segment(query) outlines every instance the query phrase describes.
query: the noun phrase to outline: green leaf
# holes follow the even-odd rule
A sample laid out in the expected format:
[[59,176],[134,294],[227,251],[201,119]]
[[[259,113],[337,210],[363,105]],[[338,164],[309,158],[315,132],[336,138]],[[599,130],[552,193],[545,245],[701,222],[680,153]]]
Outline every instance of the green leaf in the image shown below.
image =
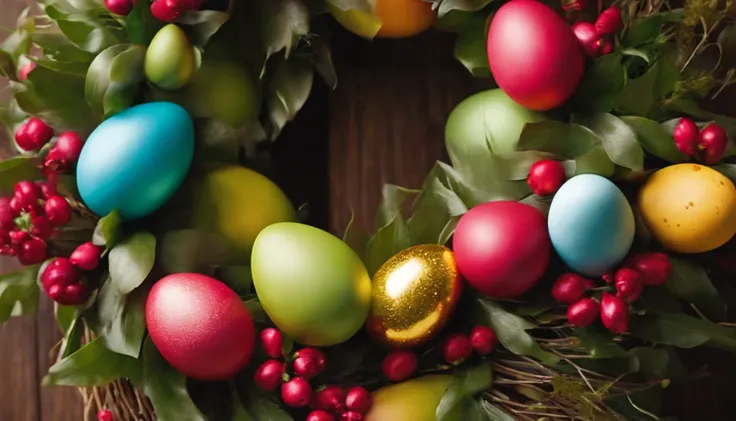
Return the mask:
[[177,22],[192,28],[186,28],[188,33],[191,33],[190,38],[195,46],[203,47],[206,46],[209,40],[230,18],[230,11],[225,12],[212,10],[201,10],[197,11],[189,11],[184,13]]
[[24,180],[33,180],[41,178],[41,173],[39,169],[40,159],[35,157],[25,156],[17,156],[0,162],[0,195],[7,195],[13,192],[15,184]]
[[102,115],[107,116],[122,111],[132,105],[140,83],[144,80],[143,69],[146,47],[141,45],[117,44],[103,51],[95,58],[88,70],[85,81],[85,99],[90,106]]
[[615,172],[616,166],[606,152],[602,145],[598,144],[584,154],[575,158],[573,162],[575,175],[584,174],[597,174],[606,177],[611,177]]
[[128,294],[141,285],[152,269],[155,259],[156,239],[151,233],[144,231],[139,231],[134,233],[113,248],[109,254],[109,269],[111,282],[120,293],[124,294]]
[[78,350],[67,357],[60,360],[50,368],[42,383],[45,386],[53,385],[58,386],[103,386],[115,380],[122,378],[130,379],[135,382],[139,379],[140,375],[139,361],[131,357],[116,353],[106,348],[102,339],[98,338],[86,344]]
[[366,248],[366,257],[365,261],[369,274],[373,274],[386,261],[395,254],[411,245],[411,240],[408,227],[402,213],[405,202],[408,198],[414,195],[418,192],[393,185],[384,185],[382,193],[382,199],[376,219],[376,232],[368,241]]
[[537,327],[528,321],[505,310],[496,302],[482,298],[476,298],[476,309],[478,313],[478,322],[494,329],[502,345],[512,352],[517,355],[528,356],[536,358],[546,364],[554,365],[558,363],[559,359],[554,355],[542,350],[539,345],[526,331]]
[[563,158],[572,159],[579,157],[583,155],[601,142],[594,133],[589,129],[578,124],[561,122],[559,121],[549,120],[536,123],[526,123],[523,129],[517,147],[518,150],[534,150],[551,153]]
[[473,21],[462,29],[457,38],[454,49],[454,56],[473,76],[480,77],[484,77],[491,76],[487,52],[486,38],[488,33],[487,29],[491,16],[486,19],[485,16],[477,16]]
[[704,268],[696,262],[672,256],[670,259],[673,267],[673,275],[666,285],[668,289],[672,292],[679,298],[695,306],[704,314],[709,318],[715,320],[723,320],[726,314],[726,305],[719,295],[718,291],[713,285]]
[[611,114],[605,113],[599,113],[591,115],[587,115],[583,117],[579,117],[578,122],[591,130],[601,141],[602,145],[612,162],[620,166],[634,170],[643,170],[644,158],[644,154],[642,149],[637,140],[635,132],[619,118]]
[[60,29],[72,43],[82,50],[91,53],[97,53],[109,47],[120,43],[124,39],[122,28],[104,23],[104,22],[92,19],[88,13],[83,13],[66,14],[59,11],[54,4],[45,8],[46,13],[53,19]]
[[285,49],[287,58],[292,47],[299,38],[307,34],[309,30],[309,10],[304,3],[298,0],[272,0],[259,3],[261,16],[259,20],[261,24],[261,36],[266,57]]
[[621,55],[617,53],[613,53],[597,59],[586,71],[572,99],[575,109],[581,112],[608,112],[613,108],[616,98],[626,82],[626,75],[625,70],[621,62]]
[[501,409],[484,399],[481,399],[481,407],[486,417],[487,421],[516,421],[513,417]]
[[692,348],[703,345],[730,350],[736,350],[736,329],[724,327],[709,321],[696,318],[681,313],[665,314],[659,314],[650,312],[642,316],[635,317],[630,327],[630,333],[642,339],[661,344],[670,345],[681,348]]
[[61,358],[65,358],[77,351],[82,347],[81,340],[84,329],[84,325],[81,318],[75,318],[66,331],[60,346],[59,357]]
[[53,25],[45,28],[41,27],[37,27],[31,35],[31,39],[42,49],[46,58],[62,62],[76,62],[90,64],[96,55],[82,50],[70,42],[68,38],[61,32],[57,26]]
[[452,234],[460,218],[468,209],[460,195],[455,191],[467,190],[451,166],[441,162],[437,162],[427,177],[413,205],[413,213],[407,222],[412,244],[445,244]]
[[256,385],[250,385],[248,389],[248,394],[246,402],[246,406],[250,411],[253,417],[257,421],[294,421],[294,419],[278,404],[268,396],[259,391]]
[[493,377],[490,365],[486,363],[480,363],[480,364],[463,370],[457,374],[454,382],[449,385],[442,397],[436,409],[436,421],[449,421],[457,419],[459,413],[463,412],[465,403],[479,393],[487,390],[491,386]]
[[149,337],[144,343],[142,356],[143,362],[143,370],[141,388],[146,396],[150,399],[156,413],[157,419],[161,421],[207,421],[189,396],[186,385],[186,377],[169,365],[159,353]]
[[19,58],[24,55],[26,55],[30,52],[31,44],[31,32],[26,28],[19,28],[9,34],[1,44],[0,42],[0,49],[7,54],[7,56],[15,67],[19,64]]
[[722,30],[717,39],[718,46],[720,46],[722,65],[728,68],[736,67],[736,23],[731,23]]
[[157,261],[165,272],[174,273],[193,272],[207,274],[212,274],[216,266],[224,265],[230,257],[230,249],[218,234],[204,230],[194,229],[183,229],[167,232],[159,238],[157,246]]
[[106,246],[108,250],[115,246],[119,238],[122,224],[122,219],[118,211],[114,210],[112,212],[98,221],[93,234],[93,243],[98,246]]
[[287,122],[291,121],[306,102],[312,87],[314,72],[311,61],[304,56],[294,55],[280,61],[277,65],[273,79],[268,89],[267,102],[267,107],[270,125],[270,139],[276,139]]
[[365,260],[365,256],[368,237],[364,229],[356,224],[354,213],[351,208],[351,217],[344,231],[342,238],[343,242],[350,246],[363,261]]
[[17,74],[16,67],[12,58],[11,54],[4,50],[0,49],[0,76],[12,80],[17,81]]
[[494,0],[442,0],[439,2],[438,13],[438,17],[442,18],[444,15],[453,10],[469,12],[479,11],[480,10],[493,1]]
[[679,22],[684,15],[684,10],[680,8],[654,14],[634,20],[628,29],[623,39],[623,44],[629,47],[635,47],[652,43],[662,36],[661,26],[668,22]]
[[644,60],[645,62],[650,63],[650,58],[648,54],[646,52],[639,49],[633,48],[625,48],[620,51],[620,52],[623,56],[627,56],[638,57]]
[[629,80],[623,88],[618,94],[615,101],[615,107],[625,113],[631,113],[644,117],[649,115],[657,99],[655,96],[655,87],[657,84],[660,70],[658,61],[643,75],[636,79]]
[[620,119],[633,129],[641,146],[649,153],[671,163],[685,162],[688,158],[678,150],[674,142],[670,128],[674,129],[674,125],[679,119],[674,120],[661,124],[651,120],[641,117],[631,116],[625,116]]
[[132,43],[146,46],[149,44],[159,29],[163,27],[165,23],[153,17],[149,3],[144,1],[134,3],[134,7],[130,14],[125,19],[125,26],[128,37]]
[[316,72],[322,77],[326,85],[331,89],[336,89],[338,81],[332,58],[331,50],[327,42],[324,38],[316,38],[311,41],[312,43],[313,64]]
[[36,281],[40,265],[34,265],[15,272],[7,273],[0,276],[0,323],[4,323],[12,317],[21,315],[30,314],[35,311],[38,298],[39,288]]
[[[79,311],[78,307],[74,306],[67,306],[54,303],[55,317],[59,325],[60,331],[63,333],[67,331],[72,324],[79,316]],[[49,260],[41,265],[41,269],[44,269],[50,260]],[[38,272],[42,272],[40,269]]]
[[626,351],[613,341],[613,334],[596,326],[588,326],[590,327],[575,329],[574,334],[580,341],[582,346],[589,350],[589,355],[594,358],[599,359],[603,359],[619,357],[623,357],[627,355]]
[[103,337],[107,348],[115,352],[137,358],[139,355],[146,328],[144,312],[145,308],[146,291],[138,289],[129,294],[121,292],[109,278],[103,285],[99,292],[96,302],[97,317],[101,327],[97,334]]

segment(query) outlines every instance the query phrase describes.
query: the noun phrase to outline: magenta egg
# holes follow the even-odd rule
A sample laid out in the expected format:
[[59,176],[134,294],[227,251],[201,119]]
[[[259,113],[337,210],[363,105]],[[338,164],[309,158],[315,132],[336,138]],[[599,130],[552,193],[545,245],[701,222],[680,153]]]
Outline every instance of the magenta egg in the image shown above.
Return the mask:
[[453,249],[458,267],[461,274],[471,286],[484,295],[495,298],[510,298],[517,297],[529,291],[542,277],[550,262],[551,244],[547,230],[545,216],[533,206],[513,201],[493,201],[476,206],[461,217],[453,237]]
[[490,68],[497,84],[510,98],[527,109],[541,111],[548,110],[561,105],[571,97],[578,85],[584,72],[585,58],[582,50],[570,26],[566,21],[551,8],[535,0],[512,0],[501,7],[494,16],[489,27],[487,50]]

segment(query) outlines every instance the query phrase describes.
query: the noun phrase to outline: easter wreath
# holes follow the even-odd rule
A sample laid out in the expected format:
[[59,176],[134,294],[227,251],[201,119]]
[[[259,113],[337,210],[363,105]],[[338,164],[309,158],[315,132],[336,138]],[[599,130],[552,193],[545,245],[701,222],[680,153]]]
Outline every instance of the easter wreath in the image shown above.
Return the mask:
[[[64,337],[43,384],[79,387],[86,404],[85,416],[106,420],[394,420],[656,420],[658,397],[671,381],[686,375],[675,349],[707,346],[736,351],[736,330],[725,321],[725,295],[733,291],[730,241],[736,229],[735,119],[703,109],[699,103],[721,93],[736,77],[736,29],[730,1],[688,0],[679,8],[662,1],[624,0],[613,5],[573,0],[548,5],[531,0],[396,0],[269,0],[249,1],[153,0],[42,0],[43,13],[24,12],[0,50],[0,66],[14,93],[0,114],[14,156],[0,163],[0,253],[17,257],[24,270],[0,276],[0,321],[34,312],[41,290],[56,302],[56,315]],[[349,30],[365,38],[410,36],[432,26],[458,34],[454,56],[476,77],[492,77],[501,89],[482,92],[461,103],[448,119],[447,144],[452,163],[437,162],[419,190],[385,186],[373,234],[348,226],[342,239],[295,221],[300,217],[279,188],[257,172],[269,145],[306,102],[316,71],[333,88],[337,82],[324,33],[331,15]],[[334,291],[329,322],[296,304],[312,279],[302,273],[307,258],[322,266],[323,287]],[[509,54],[509,27],[534,56]],[[216,216],[236,210],[247,216],[226,224]],[[682,187],[700,193],[695,200],[676,198]],[[251,188],[269,199],[253,203],[246,198]]]

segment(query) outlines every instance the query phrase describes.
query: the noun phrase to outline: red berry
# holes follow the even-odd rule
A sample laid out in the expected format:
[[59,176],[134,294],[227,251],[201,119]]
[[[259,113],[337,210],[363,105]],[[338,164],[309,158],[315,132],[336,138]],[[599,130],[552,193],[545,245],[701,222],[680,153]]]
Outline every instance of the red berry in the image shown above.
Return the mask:
[[608,39],[601,39],[599,43],[599,47],[600,55],[604,56],[608,55],[612,53],[614,49],[614,45],[612,41]]
[[357,412],[363,414],[367,413],[371,408],[373,402],[371,394],[368,390],[362,387],[356,386],[348,390],[345,400],[345,405],[348,410]]
[[326,368],[326,358],[324,354],[317,348],[306,347],[301,349],[294,353],[294,361],[301,358],[304,358],[313,360],[315,368],[318,374],[322,373]]
[[104,250],[104,247],[97,246],[90,242],[86,242],[77,247],[70,256],[70,261],[77,267],[83,270],[90,271],[95,269],[98,265],[102,254]]
[[329,385],[315,392],[311,403],[312,409],[340,413],[346,411],[345,404],[344,405],[346,395],[345,390],[339,386]]
[[673,138],[675,145],[680,152],[689,157],[695,157],[697,153],[697,145],[699,137],[699,128],[690,118],[681,118],[676,125],[673,132]]
[[199,10],[202,6],[204,2],[204,0],[178,0],[178,7],[182,10],[186,11],[190,11]]
[[47,258],[47,246],[46,242],[39,238],[29,238],[22,243],[18,251],[17,256],[20,263],[27,266],[41,263]]
[[56,152],[68,162],[76,162],[80,156],[83,145],[83,141],[76,132],[65,132],[58,136],[53,148],[54,148],[59,152]]
[[275,360],[268,360],[258,367],[254,375],[254,381],[260,388],[266,391],[273,391],[277,389],[281,383],[284,370],[284,365],[282,362]]
[[586,55],[592,58],[600,57],[602,45],[601,40],[601,35],[594,25],[592,23],[580,21],[573,24],[572,28],[574,33]]
[[16,216],[20,215],[22,208],[19,201],[14,197],[13,197],[10,202],[10,207],[12,211]]
[[108,11],[114,14],[122,16],[127,16],[132,10],[134,6],[132,0],[105,0],[104,3]]
[[306,419],[306,421],[335,421],[335,419],[333,415],[323,410],[316,410],[309,413]]
[[615,285],[617,293],[616,296],[628,302],[634,301],[639,298],[643,290],[644,285],[641,274],[637,271],[633,269],[624,267],[618,270],[615,275]]
[[36,151],[40,149],[53,138],[54,132],[52,128],[39,118],[35,117],[31,117],[19,127],[15,134],[15,140],[19,147],[25,151]]
[[31,218],[31,225],[29,229],[29,233],[34,236],[45,240],[49,238],[53,231],[53,226],[49,220],[44,216],[40,215]]
[[299,377],[295,377],[281,386],[281,396],[284,403],[288,406],[294,408],[299,408],[307,406],[310,401],[312,393],[312,389],[309,383],[304,379]]
[[530,168],[527,180],[528,184],[536,195],[543,196],[554,194],[561,186],[565,180],[565,173],[564,168],[560,162],[552,160],[541,160],[534,163]]
[[585,289],[588,290],[596,288],[596,283],[593,281],[589,279],[585,279]]
[[28,62],[28,63],[20,68],[18,72],[18,80],[23,81],[27,80],[29,74],[34,70],[36,66],[36,62]]
[[621,11],[615,6],[611,6],[600,14],[595,23],[595,26],[601,35],[613,35],[619,32],[623,27],[623,21]]
[[708,165],[714,165],[721,161],[724,155],[728,145],[728,138],[725,130],[715,123],[711,123],[704,127],[700,133],[698,144],[697,146],[700,151],[700,157],[702,162]]
[[97,413],[97,417],[98,421],[114,421],[114,419],[111,411],[107,410],[101,410]]
[[13,198],[8,196],[0,198],[0,229],[6,230],[10,230],[16,227],[14,220],[19,215],[11,206],[11,202]]
[[561,3],[563,10],[567,12],[579,12],[585,9],[588,3],[587,0],[562,0]]
[[590,298],[582,298],[568,307],[567,314],[568,322],[574,326],[579,327],[585,327],[593,323],[600,314],[600,306],[596,301]]
[[382,372],[387,379],[393,382],[400,382],[409,378],[416,370],[418,365],[418,361],[416,355],[412,351],[404,350],[400,350],[398,351],[393,351],[386,356],[382,363]]
[[48,293],[52,286],[56,285],[60,287],[64,287],[77,282],[80,276],[79,272],[68,259],[61,257],[57,257],[46,266],[41,276],[41,284]]
[[494,330],[486,326],[476,326],[471,332],[470,337],[470,341],[473,348],[479,355],[485,355],[489,354],[494,350],[497,338]]
[[66,160],[64,152],[63,152],[54,145],[49,151],[45,158],[43,165],[43,173],[49,176],[55,174],[60,174],[66,172],[69,166],[69,162]]
[[362,414],[356,411],[348,411],[341,414],[340,419],[342,421],[363,421],[363,418],[364,419]]
[[653,253],[646,253],[634,254],[628,257],[624,262],[624,266],[634,269],[642,275],[642,282],[646,285],[653,286],[666,284],[673,272],[673,268],[668,256],[664,253],[658,252]]
[[551,294],[554,299],[560,303],[571,304],[583,297],[586,289],[586,279],[580,275],[573,273],[564,273],[556,279],[552,287]]
[[24,231],[17,229],[10,231],[8,234],[11,244],[18,245],[22,244],[27,239],[29,238],[28,233]]
[[470,340],[466,335],[459,333],[454,333],[445,340],[443,347],[443,354],[446,362],[453,364],[459,363],[471,356],[473,349]]
[[179,4],[179,0],[154,0],[151,6],[151,11],[153,16],[157,19],[166,22],[173,22],[179,18],[182,12],[182,10]]
[[43,199],[47,199],[52,196],[58,195],[57,189],[52,183],[43,181],[36,181],[35,185],[36,184],[39,188],[41,192],[41,196]]
[[16,183],[14,190],[14,198],[18,207],[22,210],[30,210],[37,204],[41,197],[42,193],[40,188],[35,183],[26,180]]
[[279,358],[282,356],[283,340],[283,335],[278,329],[272,328],[265,328],[260,333],[260,339],[262,348],[267,356],[271,358]]
[[325,367],[325,360],[324,356],[320,351],[313,348],[304,348],[296,352],[295,357],[292,363],[292,367],[295,375],[302,377],[306,379],[310,379],[322,373]]
[[44,207],[47,217],[54,225],[59,226],[64,225],[70,221],[72,214],[72,208],[64,197],[60,196],[52,196],[47,199]]
[[620,298],[605,292],[601,300],[600,311],[601,320],[606,328],[611,331],[619,334],[624,333],[628,329],[629,317],[629,311],[628,304]]
[[63,291],[63,295],[56,300],[58,303],[65,305],[79,305],[83,304],[86,300],[88,296],[88,289],[82,282],[78,282],[73,284],[65,286]]

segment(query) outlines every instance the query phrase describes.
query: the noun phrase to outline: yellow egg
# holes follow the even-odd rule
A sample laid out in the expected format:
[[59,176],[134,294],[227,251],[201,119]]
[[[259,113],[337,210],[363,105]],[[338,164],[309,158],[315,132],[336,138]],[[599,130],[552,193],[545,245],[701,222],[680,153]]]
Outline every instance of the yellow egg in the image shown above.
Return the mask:
[[643,220],[655,239],[663,246],[672,251],[682,253],[702,253],[719,247],[731,239],[736,233],[736,189],[732,181],[714,169],[701,165],[688,163],[674,165],[661,169],[650,176],[639,192],[637,206]]
[[420,345],[430,340],[446,325],[460,297],[462,284],[453,252],[444,246],[435,244],[413,246],[400,252],[384,263],[374,275],[373,280],[371,311],[367,323],[368,332],[379,342],[394,348],[406,348]]
[[454,380],[452,376],[444,375],[430,375],[384,387],[373,393],[373,404],[365,419],[367,421],[435,421],[436,410],[446,390]]

